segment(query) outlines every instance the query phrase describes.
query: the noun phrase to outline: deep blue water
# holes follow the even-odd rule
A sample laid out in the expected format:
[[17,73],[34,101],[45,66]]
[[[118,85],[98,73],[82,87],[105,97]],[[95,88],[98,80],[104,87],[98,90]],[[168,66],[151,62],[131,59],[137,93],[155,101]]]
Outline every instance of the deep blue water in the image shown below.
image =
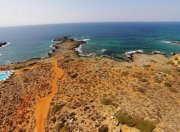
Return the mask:
[[0,49],[0,64],[9,62],[22,61],[34,57],[45,57],[50,50],[51,40],[57,37],[67,36],[71,36],[75,38],[82,39],[90,39],[87,44],[82,45],[82,49],[85,54],[91,53],[95,53],[98,55],[109,55],[115,57],[120,57],[124,56],[126,52],[140,49],[147,53],[154,51],[159,51],[163,52],[169,56],[172,52],[180,53],[180,45],[176,44],[168,44],[161,41],[180,41],[180,23],[143,23],[134,23],[90,23],[68,24],[40,25],[34,26],[8,27],[0,28],[0,41],[6,41],[12,43]]

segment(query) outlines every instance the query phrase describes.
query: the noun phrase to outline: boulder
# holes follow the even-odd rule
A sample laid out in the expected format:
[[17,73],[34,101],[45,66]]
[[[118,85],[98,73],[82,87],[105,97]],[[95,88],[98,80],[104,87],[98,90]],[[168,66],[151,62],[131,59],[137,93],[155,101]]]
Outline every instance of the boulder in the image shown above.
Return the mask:
[[0,42],[0,47],[1,47],[7,44],[7,42]]

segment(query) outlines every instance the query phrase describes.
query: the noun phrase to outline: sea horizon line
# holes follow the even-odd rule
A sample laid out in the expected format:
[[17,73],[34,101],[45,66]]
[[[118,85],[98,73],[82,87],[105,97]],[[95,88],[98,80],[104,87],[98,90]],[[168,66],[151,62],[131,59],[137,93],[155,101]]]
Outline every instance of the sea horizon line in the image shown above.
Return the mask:
[[99,23],[99,24],[103,23],[101,24],[106,23],[180,23],[180,21],[97,21],[97,22],[95,21],[93,22],[69,22],[55,23],[50,23],[34,24],[20,25],[12,25],[4,26],[0,26],[0,28],[7,28],[20,27],[24,27],[35,26],[39,26],[54,25],[61,25],[65,24],[63,25],[68,24],[92,24]]

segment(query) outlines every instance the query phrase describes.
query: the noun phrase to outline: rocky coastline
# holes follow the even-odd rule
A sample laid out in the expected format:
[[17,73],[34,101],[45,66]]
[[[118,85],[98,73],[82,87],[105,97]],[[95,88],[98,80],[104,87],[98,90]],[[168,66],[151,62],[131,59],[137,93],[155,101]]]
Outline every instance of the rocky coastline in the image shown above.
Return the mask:
[[[40,60],[47,59],[49,57],[52,57],[56,52],[59,48],[58,44],[63,43],[67,41],[74,42],[76,42],[76,44],[72,46],[70,50],[74,50],[75,54],[80,57],[84,57],[86,58],[93,57],[93,55],[81,55],[81,53],[80,53],[75,49],[77,48],[81,45],[87,43],[84,41],[78,40],[78,41],[73,39],[73,38],[69,36],[65,36],[63,37],[59,37],[52,40],[55,43],[52,46],[52,50],[49,52],[47,54],[48,57],[43,58],[38,58],[40,57],[35,58],[31,58],[24,61],[14,62],[11,63],[11,65],[21,64],[35,61]],[[133,59],[136,54],[153,55],[162,55],[166,57],[168,57],[168,56],[167,56],[163,53],[159,51],[154,51],[151,53],[143,53],[143,51],[141,50],[135,50],[137,51],[132,51],[125,53],[126,55],[126,57],[117,58],[110,56],[106,55],[102,55],[99,57],[104,57],[110,59],[121,62],[131,62],[135,61]],[[0,42],[0,47],[4,46],[8,44],[7,42]],[[179,45],[179,41],[169,41],[173,43],[178,43]],[[177,53],[172,53],[172,56],[169,57],[171,57],[175,56]],[[2,66],[8,65],[6,64]]]
[[168,41],[171,43],[176,44],[180,44],[180,41]]
[[7,43],[7,42],[0,42],[0,48],[8,44]]
[[145,131],[150,132],[171,131],[175,132],[180,130],[179,123],[179,103],[178,98],[180,95],[179,82],[180,54],[169,57],[159,54],[150,55],[138,53],[132,53],[133,61],[121,61],[105,56],[85,57],[81,57],[75,49],[80,45],[86,43],[83,41],[77,41],[68,37],[54,39],[56,40],[51,53],[49,53],[49,57],[43,58],[33,58],[24,62],[13,63],[8,65],[0,66],[0,70],[12,69],[16,71],[12,77],[5,81],[0,83],[0,131],[31,131],[42,130],[48,132],[64,131],[69,132],[77,131],[82,132],[109,132],[113,131],[130,132],[136,132]]

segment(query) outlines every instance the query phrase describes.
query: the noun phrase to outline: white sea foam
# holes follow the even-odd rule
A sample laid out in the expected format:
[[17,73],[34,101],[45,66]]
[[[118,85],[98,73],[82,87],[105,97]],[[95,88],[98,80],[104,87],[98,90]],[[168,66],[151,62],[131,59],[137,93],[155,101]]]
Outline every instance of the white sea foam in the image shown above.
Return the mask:
[[76,49],[75,47],[75,52],[76,50],[79,54],[83,54],[82,49],[82,45],[79,45]]
[[180,41],[161,41],[161,42],[169,44],[180,44]]
[[88,54],[84,55],[88,57],[95,56],[96,56],[96,53],[90,53]]
[[143,50],[132,50],[134,51],[129,51],[124,54],[130,54],[139,53],[143,53]]
[[51,48],[53,48],[53,45],[48,46]]
[[173,42],[170,41],[161,41],[161,42],[169,44]]
[[128,57],[131,57],[132,54],[139,53],[143,53],[145,51],[141,50],[132,50],[134,51],[129,51],[124,54]]
[[152,51],[152,54],[165,54],[163,52],[159,51]]
[[90,39],[86,38],[82,40],[86,42],[90,41]]
[[52,44],[51,43],[50,48],[54,48],[54,44]]
[[101,52],[103,53],[108,50],[106,49],[102,49]]
[[11,62],[12,61],[8,60],[7,59],[6,64],[11,64]]
[[79,45],[79,47],[75,48],[75,51],[78,52],[79,55],[85,57],[97,56],[96,55],[95,53],[84,54],[82,50],[82,45]]
[[1,56],[2,56],[1,52],[0,55]]

